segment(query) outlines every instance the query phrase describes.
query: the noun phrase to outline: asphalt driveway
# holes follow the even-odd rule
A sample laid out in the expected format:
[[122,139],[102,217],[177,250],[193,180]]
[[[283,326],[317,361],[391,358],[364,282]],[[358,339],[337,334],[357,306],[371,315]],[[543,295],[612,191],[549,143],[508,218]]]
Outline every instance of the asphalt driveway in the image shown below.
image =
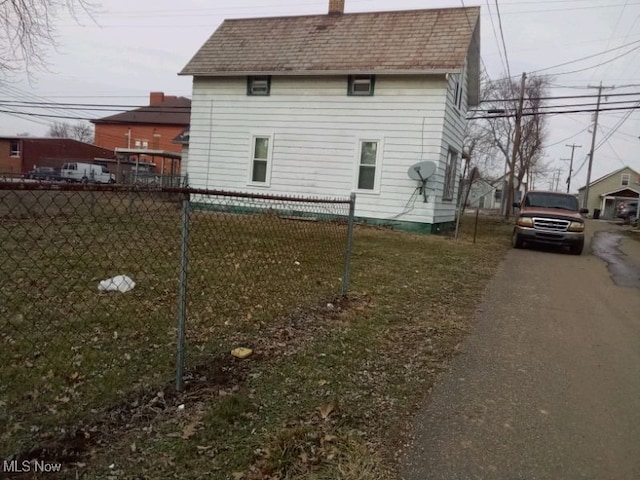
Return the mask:
[[[474,328],[463,347],[463,353],[454,360],[451,372],[437,385],[415,424],[415,441],[406,453],[404,473],[405,480],[538,479],[567,479],[622,480],[640,479],[640,243],[619,237],[619,228],[605,222],[589,223],[590,232],[614,230],[614,234],[598,233],[582,256],[539,250],[511,250],[489,286],[484,299],[476,314]],[[593,255],[591,246],[602,256]]]

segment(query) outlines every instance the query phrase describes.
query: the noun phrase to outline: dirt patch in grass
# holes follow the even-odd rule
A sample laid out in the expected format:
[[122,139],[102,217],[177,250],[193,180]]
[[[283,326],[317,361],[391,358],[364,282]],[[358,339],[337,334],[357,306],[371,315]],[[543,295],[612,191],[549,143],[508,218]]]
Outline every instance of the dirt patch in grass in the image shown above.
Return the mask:
[[330,301],[279,319],[279,329],[267,323],[248,335],[245,331],[226,337],[230,347],[246,344],[255,348],[256,354],[241,385],[186,404],[185,415],[169,415],[152,422],[154,432],[130,431],[109,447],[97,451],[86,469],[89,476],[245,479],[396,479],[396,456],[409,439],[411,416],[449,365],[464,339],[474,307],[508,246],[510,225],[499,219],[481,221],[475,245],[466,225],[458,242],[446,237],[425,236],[358,227],[354,254],[353,287],[357,294],[355,303],[346,306]]
[[[337,297],[307,309],[301,308],[261,329],[254,335],[232,335],[228,340],[229,345],[240,344],[251,347],[256,353],[244,361],[234,357],[228,351],[211,356],[203,363],[186,373],[184,392],[176,392],[174,384],[167,384],[150,391],[130,394],[115,405],[101,410],[95,410],[82,422],[65,426],[62,430],[67,432],[57,438],[50,432],[39,435],[40,444],[36,447],[3,460],[16,460],[21,465],[23,461],[53,461],[61,464],[66,475],[82,474],[96,452],[108,452],[126,436],[134,438],[141,432],[147,435],[154,433],[153,425],[158,425],[178,419],[183,431],[166,433],[171,438],[187,440],[193,436],[203,423],[222,429],[229,427],[250,407],[246,395],[246,378],[258,365],[266,363],[273,357],[288,357],[294,355],[315,339],[333,326],[352,309],[360,311],[366,308],[369,302],[368,298],[348,297]],[[208,404],[214,405],[213,410],[206,415],[203,407]]]
[[[481,219],[473,244],[473,219],[464,217],[459,240],[360,227],[356,229],[349,299],[332,297],[339,288],[340,260],[327,255],[342,241],[334,230],[323,236],[312,222],[303,222],[293,232],[274,227],[274,221],[290,228],[292,220],[275,219],[261,226],[233,216],[215,217],[216,226],[236,241],[230,249],[214,234],[207,215],[199,212],[192,234],[195,241],[188,304],[188,373],[183,394],[173,390],[173,315],[161,312],[176,304],[174,284],[166,286],[160,279],[176,279],[158,265],[156,253],[140,248],[124,259],[115,250],[106,256],[117,266],[137,267],[141,285],[132,296],[135,307],[122,307],[98,323],[71,321],[62,298],[47,321],[73,332],[87,325],[91,327],[72,344],[39,346],[40,357],[20,358],[20,362],[31,362],[37,372],[21,394],[10,399],[12,408],[19,408],[19,398],[29,400],[25,414],[52,402],[63,413],[51,428],[32,429],[17,458],[65,462],[66,470],[60,477],[110,478],[321,479],[395,479],[395,458],[407,439],[411,415],[446,369],[468,330],[470,318],[486,284],[509,245],[509,224],[497,219]],[[44,391],[30,401],[28,396],[49,372],[38,358],[55,358],[56,348],[65,352],[54,375],[68,389],[79,390],[65,402],[67,391]],[[174,242],[177,231],[170,222],[165,225],[163,241],[137,234],[138,218],[128,237],[160,248]],[[15,334],[33,321],[33,312],[25,311],[21,319],[10,311],[12,351],[29,343]],[[102,248],[114,239],[110,232],[119,221],[96,229],[94,225],[78,225],[93,231],[93,248]],[[106,307],[78,291],[71,313],[76,315]],[[119,365],[108,363],[126,356],[144,360],[134,378]],[[81,390],[91,380],[110,390],[94,401]],[[103,275],[104,265],[100,263],[75,271],[95,281]],[[241,346],[253,348],[254,355],[243,361],[230,357],[230,349]],[[105,363],[105,371],[114,375],[91,378],[83,366]],[[16,246],[29,237],[31,227],[8,238]],[[29,276],[19,283],[26,288],[47,288]],[[147,217],[151,231],[157,232],[157,218]],[[60,256],[48,252],[47,261],[61,262]],[[276,243],[283,247],[275,251],[264,247]],[[168,258],[177,260],[177,252],[170,249]],[[9,306],[22,305],[18,298],[13,298]],[[130,317],[146,321],[126,322]],[[2,357],[9,364],[14,357]]]
[[[0,422],[0,457],[37,449],[43,436],[60,436],[81,420],[119,401],[162,389],[175,375],[176,312],[180,263],[181,214],[174,199],[134,192],[99,192],[1,191],[0,196],[0,275],[4,280],[0,285]],[[252,341],[272,323],[299,308],[304,309],[339,292],[346,235],[345,224],[286,220],[273,215],[234,215],[211,212],[193,212],[190,217],[189,268],[187,303],[187,367],[202,365],[237,340]],[[126,294],[97,292],[98,281],[123,273],[136,280],[136,287]]]

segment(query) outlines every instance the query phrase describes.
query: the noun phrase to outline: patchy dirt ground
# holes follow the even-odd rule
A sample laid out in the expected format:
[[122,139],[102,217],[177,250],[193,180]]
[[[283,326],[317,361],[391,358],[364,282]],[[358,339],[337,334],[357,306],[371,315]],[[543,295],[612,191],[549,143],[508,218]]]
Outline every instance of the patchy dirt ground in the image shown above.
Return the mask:
[[[233,394],[246,388],[245,381],[255,365],[276,358],[281,361],[305,348],[309,343],[323,335],[351,311],[364,312],[372,303],[368,297],[351,296],[333,298],[309,309],[298,309],[279,321],[270,324],[259,330],[255,338],[248,340],[241,335],[233,335],[228,339],[230,345],[241,345],[252,349],[255,353],[246,359],[239,359],[226,352],[212,356],[192,370],[185,373],[184,392],[176,392],[174,383],[165,385],[155,391],[130,396],[115,405],[100,411],[94,411],[90,417],[80,423],[66,427],[67,433],[56,439],[48,432],[39,436],[41,443],[38,447],[3,460],[19,462],[52,461],[62,464],[63,476],[83,476],[88,463],[98,450],[107,450],[128,433],[139,431],[147,435],[152,433],[153,425],[174,417],[178,414],[188,421],[181,434],[175,434],[185,440],[194,435],[203,406],[219,397]],[[10,478],[33,478],[33,473],[10,476]]]
[[[125,396],[112,405],[68,424],[63,435],[40,434],[38,447],[21,453],[18,460],[38,459],[63,462],[66,468],[59,478],[209,478],[238,480],[319,479],[331,478],[385,480],[397,477],[397,454],[407,440],[407,421],[441,374],[446,370],[468,328],[470,315],[509,243],[503,223],[484,225],[477,242],[445,238],[414,235],[367,228],[357,230],[353,266],[351,297],[328,299],[309,308],[299,308],[268,322],[254,319],[252,329],[228,328],[217,343],[224,347],[199,356],[198,366],[187,373],[184,393],[175,393],[172,382]],[[255,353],[244,361],[230,356],[230,349],[241,346],[252,348]]]

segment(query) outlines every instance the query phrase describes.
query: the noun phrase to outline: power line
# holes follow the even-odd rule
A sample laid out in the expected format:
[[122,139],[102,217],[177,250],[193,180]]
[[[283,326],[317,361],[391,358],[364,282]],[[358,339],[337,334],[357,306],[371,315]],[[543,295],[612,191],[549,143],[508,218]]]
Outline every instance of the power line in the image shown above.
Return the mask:
[[565,75],[582,72],[588,70],[600,67],[600,66],[605,65],[621,58],[640,49],[640,45],[630,50],[617,56],[610,59],[602,62],[593,66],[587,67],[566,72],[563,72],[552,74],[552,76],[558,76]]
[[[550,13],[568,11],[591,10],[614,8],[622,6],[624,4],[609,4],[607,5],[590,6],[578,7],[573,7],[559,8],[549,9],[549,8],[533,10],[515,10],[511,12],[505,12],[505,15],[520,15],[537,13],[544,12]],[[630,5],[638,5],[638,2],[635,2]],[[550,3],[556,3],[555,1]]]
[[496,9],[498,17],[498,21],[501,38],[505,56],[505,61],[509,78],[512,78],[510,71],[510,66],[509,64],[507,51],[502,23],[501,15],[499,7],[498,0],[495,0]]
[[[66,109],[73,107],[79,108],[83,107],[87,110],[102,109],[118,111],[121,109],[131,109],[150,108],[150,105],[111,103],[91,103],[69,102],[34,101],[26,100],[12,100],[0,99],[0,104],[6,104],[15,105],[32,108],[41,107]],[[582,95],[566,95],[535,97],[527,97],[527,99],[533,101],[562,100],[597,98],[597,94],[584,94]],[[614,98],[634,96],[640,96],[640,91],[636,92],[627,92],[607,94],[607,98]],[[189,108],[188,106],[178,105],[162,105],[161,108],[169,112],[173,110],[184,110]],[[513,98],[505,98],[501,99],[493,99],[481,100],[481,103],[489,103],[512,102],[518,100]],[[628,100],[628,102],[634,102],[637,100]],[[158,111],[155,107],[153,111]],[[476,109],[473,111],[482,111]]]
[[616,158],[623,167],[625,167],[626,166],[624,162],[607,138],[606,142],[610,149],[614,154]]
[[[597,109],[587,109],[565,110],[542,112],[523,112],[521,116],[546,115],[552,115],[576,113],[592,113],[597,111]],[[467,120],[486,119],[509,118],[515,117],[515,113],[506,113],[504,114],[500,114],[472,117],[468,117]],[[599,111],[615,111],[638,110],[640,106],[625,107],[600,108]]]
[[[613,29],[612,28],[612,33],[609,39],[608,38],[606,49],[610,48],[609,47],[614,34],[617,30],[618,26],[626,8],[629,0],[626,0],[624,5],[621,10],[617,20]],[[595,75],[596,71],[594,71],[595,72],[592,72],[591,78],[592,80]]]
[[640,40],[621,45],[617,47],[599,52],[594,54],[583,57],[573,60],[565,62],[545,68],[532,71],[531,74],[545,71],[568,65],[575,63],[592,58],[600,56],[604,54],[619,50],[633,45],[639,44]]
[[498,52],[500,59],[502,65],[504,69],[504,71],[508,71],[502,52],[500,42],[498,39],[497,33],[490,5],[489,0],[485,0],[488,10],[490,20],[495,41],[498,48]]
[[[141,106],[134,107],[136,113],[165,113],[169,114],[182,113],[187,113],[191,110],[189,106]],[[78,106],[68,105],[63,107],[65,111],[101,112],[123,112],[122,108],[114,107],[105,105],[92,107],[88,106]],[[52,110],[61,108],[59,107],[43,104],[17,104],[0,101],[0,106],[9,107],[18,107],[32,109],[47,109]]]
[[545,145],[542,147],[546,148],[558,145],[559,144],[563,143],[573,138],[582,133],[588,129],[588,126],[582,129],[576,133],[564,139],[554,143]]
[[575,170],[572,176],[572,178],[575,178],[578,174],[583,169],[587,162],[589,158],[589,154],[586,154],[584,159],[580,166]]
[[[542,109],[575,108],[578,107],[588,107],[597,105],[597,102],[589,102],[587,103],[583,103],[553,104],[534,106],[524,106],[525,110],[539,111]],[[490,113],[504,113],[503,111],[507,109],[499,108],[490,108],[486,109],[476,109],[468,112],[473,113],[485,112]],[[615,105],[636,104],[638,100],[636,99],[631,100],[608,102],[607,105]]]
[[[601,140],[595,148],[596,150],[600,148],[604,143],[608,141],[611,136],[618,130],[631,115],[633,112],[633,110],[629,110],[622,119],[621,118],[609,133]],[[640,106],[640,102],[636,102],[636,106]]]

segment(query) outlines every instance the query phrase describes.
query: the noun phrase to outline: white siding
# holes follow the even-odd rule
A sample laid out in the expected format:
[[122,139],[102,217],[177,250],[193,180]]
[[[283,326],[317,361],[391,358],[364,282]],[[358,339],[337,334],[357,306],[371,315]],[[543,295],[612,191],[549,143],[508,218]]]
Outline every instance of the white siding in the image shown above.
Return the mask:
[[[374,97],[347,96],[347,77],[272,77],[270,96],[246,96],[246,77],[220,78],[195,78],[194,83],[191,117],[188,169],[190,185],[197,188],[211,188],[235,191],[320,196],[348,196],[356,187],[358,147],[360,139],[381,140],[380,193],[358,193],[356,216],[385,220],[397,220],[429,223],[453,220],[454,201],[443,206],[441,199],[445,154],[444,145],[448,143],[461,152],[461,139],[456,139],[459,121],[448,111],[445,118],[449,125],[444,129],[447,82],[444,76],[422,77],[376,77]],[[271,135],[273,140],[271,180],[269,187],[248,186],[251,135]],[[419,161],[433,161],[440,164],[437,172],[427,183],[428,202],[415,192],[418,183],[408,178],[408,167]]]
[[455,150],[458,154],[458,162],[455,175],[455,189],[453,199],[449,200],[443,200],[441,195],[435,209],[434,220],[435,223],[451,221],[455,216],[455,212],[457,207],[458,191],[460,177],[464,164],[462,160],[463,146],[466,124],[465,118],[467,110],[467,95],[468,89],[467,84],[468,80],[467,73],[468,68],[464,68],[464,77],[460,82],[462,89],[462,100],[460,109],[455,104],[455,75],[450,75],[448,79],[447,102],[444,119],[441,151],[442,159],[440,163],[442,169],[437,172],[440,183],[439,189],[442,189],[444,182],[444,170],[449,149]]
[[188,144],[182,146],[181,171],[181,175],[183,176],[188,174],[188,168],[189,148]]

